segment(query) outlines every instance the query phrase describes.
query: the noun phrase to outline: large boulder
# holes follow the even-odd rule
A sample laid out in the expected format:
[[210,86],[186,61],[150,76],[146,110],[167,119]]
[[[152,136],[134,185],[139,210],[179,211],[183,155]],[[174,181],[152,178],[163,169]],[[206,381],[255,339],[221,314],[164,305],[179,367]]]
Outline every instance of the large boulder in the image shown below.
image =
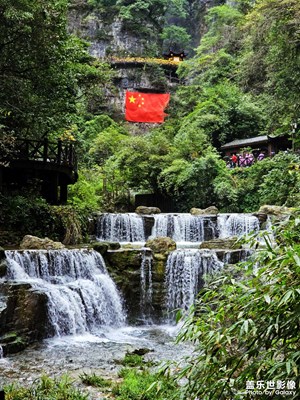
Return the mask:
[[294,209],[283,206],[269,205],[265,205],[261,206],[258,212],[258,213],[263,214],[267,214],[276,216],[289,215],[292,213],[293,210]]
[[3,288],[6,295],[6,303],[5,308],[0,311],[0,342],[5,354],[14,353],[23,350],[29,344],[49,336],[47,316],[47,305],[48,299],[47,294],[35,289],[30,283],[12,283]]
[[[260,220],[262,219],[261,217],[264,213],[265,216],[267,221],[267,216],[268,218],[269,216],[272,223],[280,222],[284,221],[289,218],[293,211],[293,208],[289,208],[284,206],[268,205],[264,205],[262,206],[261,206],[257,214],[257,216],[259,215],[260,216]],[[264,223],[260,226],[264,229],[265,228]]]
[[241,244],[237,242],[239,238],[235,237],[230,237],[221,239],[220,238],[202,242],[200,245],[200,248],[211,249],[238,249],[243,248]]
[[46,238],[42,239],[38,237],[30,235],[25,235],[20,244],[20,248],[23,249],[40,249],[53,250],[62,249],[66,247],[60,242],[56,242],[46,237]]
[[153,252],[154,254],[157,253],[164,255],[168,254],[172,251],[176,250],[176,242],[172,239],[168,237],[155,237],[157,238],[150,239],[146,242],[145,247],[149,247]]
[[145,215],[153,214],[157,214],[161,213],[161,210],[157,207],[156,207],[138,206],[135,211],[135,213]]
[[218,208],[214,206],[211,206],[204,209],[194,208],[193,208],[190,210],[190,214],[195,215],[217,215],[219,212]]

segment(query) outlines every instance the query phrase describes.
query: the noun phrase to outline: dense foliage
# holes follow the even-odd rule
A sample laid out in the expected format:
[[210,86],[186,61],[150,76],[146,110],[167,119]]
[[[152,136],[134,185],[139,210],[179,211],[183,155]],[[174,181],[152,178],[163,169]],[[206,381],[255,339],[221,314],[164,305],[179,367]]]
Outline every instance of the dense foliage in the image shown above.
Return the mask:
[[[274,382],[272,398],[281,398],[275,391],[279,389],[276,382],[291,382],[282,389],[293,389],[294,393],[288,398],[298,399],[299,381],[300,346],[298,333],[300,317],[299,308],[300,292],[299,288],[300,264],[299,229],[299,212],[294,217],[279,226],[272,235],[268,234],[264,237],[264,247],[257,249],[258,238],[252,238],[252,245],[256,250],[253,257],[237,269],[223,272],[211,279],[199,294],[194,310],[185,323],[179,336],[180,341],[192,341],[196,347],[194,353],[189,356],[175,369],[178,381],[184,382],[177,398],[187,399],[244,399],[246,390],[251,386],[249,382],[253,382],[255,388],[256,382],[263,382],[262,390],[267,389],[267,382]],[[258,398],[269,398],[266,392]]]
[[[79,180],[69,191],[69,204],[80,209],[132,210],[132,199],[135,193],[151,193],[171,197],[177,211],[187,211],[192,207],[205,207],[214,203],[221,211],[254,211],[264,203],[295,205],[299,200],[298,154],[277,154],[274,158],[261,161],[248,168],[228,169],[220,153],[220,145],[232,140],[268,134],[290,133],[292,124],[298,123],[300,109],[298,91],[300,76],[299,58],[300,50],[299,26],[300,4],[297,0],[238,0],[234,2],[214,1],[207,8],[203,2],[176,0],[171,2],[157,1],[89,0],[86,5],[88,10],[120,18],[126,32],[135,32],[143,26],[138,35],[145,56],[158,55],[174,44],[185,46],[196,41],[191,32],[196,17],[202,33],[200,44],[178,68],[178,73],[184,84],[171,89],[171,101],[167,111],[169,116],[161,126],[150,127],[120,122],[123,117],[106,99],[105,95],[117,95],[112,86],[114,74],[108,65],[97,62],[88,55],[87,44],[67,32],[67,1],[50,2],[38,1],[33,6],[26,0],[15,3],[2,2],[0,8],[0,77],[2,89],[0,96],[0,151],[4,154],[12,154],[15,136],[62,138],[76,140],[79,163]],[[151,69],[151,80],[162,83],[162,70],[156,65],[157,70]],[[293,148],[298,149],[299,133],[297,125],[293,133]],[[84,5],[77,2],[71,2],[79,8]],[[205,17],[205,30],[202,25]]]
[[41,0],[34,2],[23,0],[18,2],[2,1],[0,7],[0,83],[1,87],[0,100],[0,134],[9,133],[18,137],[43,137],[57,131],[61,132],[70,126],[76,114],[79,100],[79,88],[81,97],[85,94],[96,84],[100,85],[103,80],[103,70],[109,78],[109,72],[106,67],[94,62],[87,53],[86,45],[74,36],[70,36],[67,31],[67,13],[68,1],[64,0],[56,1],[47,1]]

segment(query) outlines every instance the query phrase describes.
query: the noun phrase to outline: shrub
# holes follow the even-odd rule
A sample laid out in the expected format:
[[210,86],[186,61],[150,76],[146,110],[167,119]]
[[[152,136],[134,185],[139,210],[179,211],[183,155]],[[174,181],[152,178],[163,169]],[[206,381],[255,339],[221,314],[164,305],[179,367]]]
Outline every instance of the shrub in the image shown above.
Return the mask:
[[[274,246],[270,246],[269,238],[265,235],[265,247],[257,249],[253,259],[248,261],[232,273],[224,272],[214,278],[200,293],[195,309],[190,315],[179,335],[179,341],[192,341],[196,347],[196,351],[184,361],[184,366],[177,365],[177,381],[187,378],[186,382],[180,389],[180,393],[177,398],[200,399],[242,399],[248,382],[269,381],[290,383],[290,386],[295,386],[295,393],[288,398],[298,399],[300,354],[299,347],[300,289],[300,246],[299,242],[300,226],[300,212],[289,221],[276,229]],[[260,242],[254,237],[251,244],[256,248]],[[272,398],[277,398],[274,389]],[[269,398],[265,395],[260,398]]]

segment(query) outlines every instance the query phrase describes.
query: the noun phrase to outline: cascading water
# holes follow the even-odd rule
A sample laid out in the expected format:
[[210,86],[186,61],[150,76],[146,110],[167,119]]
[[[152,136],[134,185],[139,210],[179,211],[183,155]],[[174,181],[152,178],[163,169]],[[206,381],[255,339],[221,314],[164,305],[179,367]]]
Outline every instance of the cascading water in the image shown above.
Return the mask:
[[140,242],[145,241],[144,226],[142,217],[138,215],[133,213],[123,214],[112,214],[108,213],[100,215],[97,224],[97,231],[96,235],[99,240],[117,241],[124,242]]
[[216,236],[216,227],[210,219],[210,218],[203,216],[194,216],[190,214],[159,214],[154,216],[155,222],[152,231],[152,237],[167,236],[172,238],[178,242],[200,242],[207,239],[207,235],[210,238]]
[[30,282],[33,287],[46,293],[48,300],[48,311],[49,323],[53,332],[57,336],[92,332],[101,326],[121,326],[125,321],[121,299],[113,282],[107,273],[103,258],[100,254],[92,250],[28,250],[24,251],[5,251],[8,264],[7,279]]
[[174,310],[179,309],[187,310],[194,302],[197,295],[203,283],[202,279],[204,274],[210,274],[223,268],[223,263],[219,261],[216,254],[212,250],[181,249],[171,253],[168,258],[166,268],[166,286],[167,290],[166,305],[168,311],[171,312]]
[[219,237],[222,238],[236,236],[240,237],[247,234],[251,232],[257,233],[259,231],[260,227],[258,218],[252,215],[246,214],[219,214],[217,219],[218,225]]
[[140,272],[141,286],[141,294],[140,305],[142,317],[142,320],[147,323],[151,322],[152,300],[153,291],[152,280],[152,267],[153,257],[151,252],[150,254],[145,250],[142,254],[142,259]]

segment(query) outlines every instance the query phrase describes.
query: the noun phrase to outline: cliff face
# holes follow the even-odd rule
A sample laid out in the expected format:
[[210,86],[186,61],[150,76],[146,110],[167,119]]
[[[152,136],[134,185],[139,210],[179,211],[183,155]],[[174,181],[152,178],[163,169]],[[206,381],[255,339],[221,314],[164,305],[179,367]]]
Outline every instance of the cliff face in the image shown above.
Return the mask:
[[[122,1],[90,0],[71,0],[69,14],[69,31],[90,43],[89,51],[91,55],[99,59],[110,63],[115,72],[114,82],[116,90],[115,96],[107,96],[107,102],[112,105],[117,112],[124,112],[124,98],[126,90],[137,91],[172,92],[179,82],[176,72],[176,67],[144,62],[120,62],[132,58],[163,58],[163,53],[167,51],[172,41],[162,40],[160,35],[165,27],[169,25],[183,26],[191,37],[188,53],[190,57],[195,47],[199,44],[200,37],[205,30],[204,16],[208,8],[221,0],[194,0],[185,2],[185,16],[176,15],[176,11],[169,10],[163,15],[159,15],[157,9],[147,13],[139,14],[130,20],[122,17],[120,4],[128,4]],[[153,1],[158,6],[165,3]]]
[[[120,4],[126,2],[78,0],[70,0],[69,23],[69,28],[71,32],[86,40],[91,43],[90,48],[90,54],[98,58],[105,58],[111,55],[130,56],[147,56],[150,52],[152,56],[159,56],[168,49],[170,45],[177,45],[171,40],[163,41],[160,37],[164,27],[171,25],[182,26],[191,37],[190,43],[185,50],[192,54],[194,49],[198,46],[201,37],[206,30],[204,17],[208,9],[213,6],[225,3],[227,0],[186,0],[183,4],[183,14],[179,15],[179,11],[169,6],[165,7],[165,15],[157,16],[152,16],[151,11],[145,12],[143,18],[137,14],[137,19],[129,21],[123,18],[120,12]],[[155,3],[159,4],[159,0]]]
[[107,7],[103,9],[90,5],[88,0],[72,0],[69,13],[69,31],[86,40],[90,43],[89,53],[96,58],[104,59],[108,58],[112,55],[117,56],[127,56],[131,55],[140,56],[144,54],[151,45],[149,38],[143,36],[143,33],[134,28],[130,29],[119,17],[117,9],[111,7]]

